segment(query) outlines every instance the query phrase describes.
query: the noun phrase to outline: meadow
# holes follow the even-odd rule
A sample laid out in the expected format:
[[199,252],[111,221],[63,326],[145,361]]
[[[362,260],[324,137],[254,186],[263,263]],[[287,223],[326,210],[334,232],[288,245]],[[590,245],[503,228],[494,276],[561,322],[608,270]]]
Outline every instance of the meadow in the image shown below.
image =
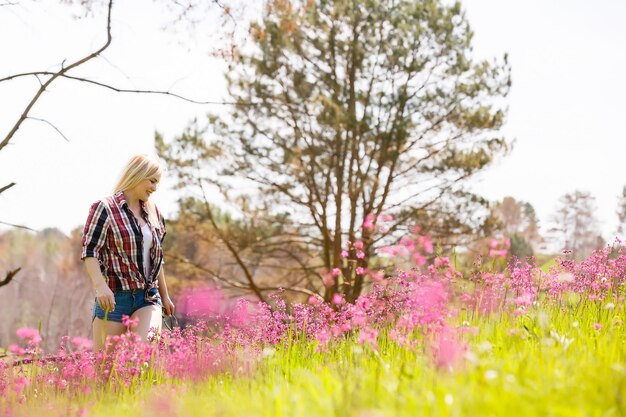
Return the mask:
[[88,339],[64,337],[57,355],[46,357],[41,352],[41,339],[36,328],[23,328],[17,331],[23,343],[7,347],[9,354],[0,365],[0,417],[9,416],[255,416],[417,416],[622,416],[626,414],[626,361],[623,288],[626,284],[626,250],[617,245],[596,252],[578,264],[564,255],[546,272],[531,262],[512,261],[505,267],[463,275],[455,269],[453,261],[438,256],[429,267],[397,272],[388,277],[372,274],[373,288],[350,304],[337,295],[330,304],[315,296],[302,304],[286,305],[280,292],[273,297],[271,305],[242,300],[229,303],[216,289],[194,290],[189,313],[197,324],[164,332],[148,344],[139,343],[131,332],[109,341],[109,353],[91,353]]

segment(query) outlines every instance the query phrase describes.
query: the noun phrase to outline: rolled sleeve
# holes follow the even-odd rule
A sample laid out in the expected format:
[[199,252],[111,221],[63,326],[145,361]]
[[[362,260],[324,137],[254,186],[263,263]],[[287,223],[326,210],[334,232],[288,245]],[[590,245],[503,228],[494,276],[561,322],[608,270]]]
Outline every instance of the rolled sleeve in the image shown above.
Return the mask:
[[81,260],[87,257],[92,257],[99,258],[100,253],[105,244],[107,234],[108,222],[108,216],[106,208],[102,201],[98,201],[91,206],[87,220],[84,229],[82,239],[82,245]]

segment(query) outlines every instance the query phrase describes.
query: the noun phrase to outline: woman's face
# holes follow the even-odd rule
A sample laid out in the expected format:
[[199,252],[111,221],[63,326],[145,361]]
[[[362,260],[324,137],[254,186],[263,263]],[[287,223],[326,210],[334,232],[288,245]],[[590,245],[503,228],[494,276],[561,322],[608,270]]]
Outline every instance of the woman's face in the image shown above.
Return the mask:
[[152,193],[156,191],[160,180],[160,175],[156,175],[145,179],[140,182],[133,190],[138,199],[145,202],[147,201]]

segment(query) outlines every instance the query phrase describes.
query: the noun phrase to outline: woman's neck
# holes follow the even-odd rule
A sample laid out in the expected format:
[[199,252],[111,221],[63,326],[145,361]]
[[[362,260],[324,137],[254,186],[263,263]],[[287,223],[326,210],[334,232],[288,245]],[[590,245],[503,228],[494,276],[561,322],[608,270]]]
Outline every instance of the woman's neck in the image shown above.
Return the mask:
[[131,210],[139,210],[141,207],[140,199],[133,194],[129,192],[124,192],[124,197],[128,205]]

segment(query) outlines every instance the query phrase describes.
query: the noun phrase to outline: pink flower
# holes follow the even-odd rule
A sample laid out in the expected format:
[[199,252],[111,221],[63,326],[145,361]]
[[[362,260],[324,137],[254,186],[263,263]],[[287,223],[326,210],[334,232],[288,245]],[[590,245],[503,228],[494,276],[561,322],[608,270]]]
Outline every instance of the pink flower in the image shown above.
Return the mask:
[[17,329],[16,334],[19,338],[29,340],[31,343],[36,344],[41,343],[42,339],[37,329],[33,328],[26,327],[22,327],[22,328]]
[[364,245],[365,244],[361,241],[358,241],[354,243],[354,245],[355,249],[359,250],[363,249]]
[[422,242],[425,252],[431,254],[429,253],[433,253],[433,245],[430,236],[424,236]]
[[490,248],[493,249],[497,248],[499,244],[498,240],[492,239],[490,243]]
[[335,293],[333,296],[332,300],[333,304],[338,305],[340,305],[344,303],[344,299],[342,295],[338,293]]
[[415,252],[412,256],[414,263],[419,266],[423,266],[426,262],[426,258],[423,257],[419,252]]
[[15,355],[20,356],[22,356],[26,354],[25,350],[18,345],[16,344],[11,344],[9,347],[10,354],[11,353]]
[[137,326],[139,322],[139,318],[137,316],[135,319],[131,319],[130,316],[126,315],[122,315],[122,324],[126,327],[128,328]]
[[373,282],[381,282],[384,278],[384,273],[381,269],[380,271],[372,272],[370,272],[370,276]]
[[322,300],[317,296],[311,295],[308,300],[309,304],[314,305],[320,304]]
[[449,259],[446,257],[442,257],[440,258],[435,258],[434,263],[434,264],[436,268],[445,267],[449,266]]
[[370,344],[375,350],[378,346],[377,341],[378,331],[374,329],[368,328],[364,328],[359,332],[358,341],[359,344]]
[[341,253],[341,257],[343,258],[347,258],[349,256],[349,252],[347,250],[343,250]]
[[16,394],[20,395],[24,389],[30,386],[30,380],[25,377],[21,376],[16,378],[13,381],[13,388]]
[[375,229],[374,218],[375,217],[371,214],[368,214],[365,218],[363,225],[363,229],[371,231]]
[[333,286],[335,284],[335,280],[332,276],[328,274],[324,274],[322,277],[322,281],[324,285],[324,286],[329,287]]
[[339,277],[337,276],[341,275],[341,269],[339,268],[333,268],[332,272],[331,273],[333,277]]
[[593,325],[594,329],[599,330],[603,329],[602,328],[602,325],[599,323],[594,323]]
[[361,259],[365,258],[365,253],[363,251],[359,251],[356,255],[357,258]]
[[356,272],[357,275],[361,275],[365,274],[365,268],[361,267],[357,267],[355,272]]

